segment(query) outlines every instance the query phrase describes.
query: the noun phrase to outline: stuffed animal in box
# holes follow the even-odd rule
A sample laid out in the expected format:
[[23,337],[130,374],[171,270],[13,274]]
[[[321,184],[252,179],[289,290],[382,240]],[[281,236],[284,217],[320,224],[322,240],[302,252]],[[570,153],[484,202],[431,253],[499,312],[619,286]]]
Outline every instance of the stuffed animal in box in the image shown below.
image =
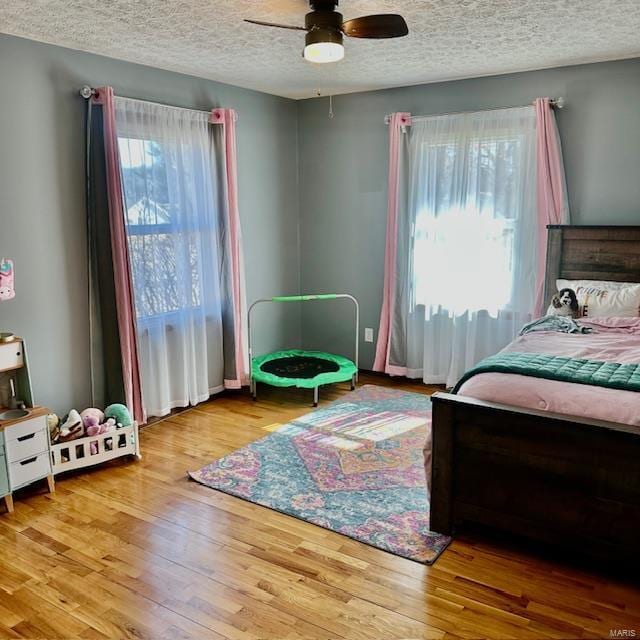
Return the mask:
[[[87,408],[80,414],[82,418],[85,434],[89,437],[93,437],[107,433],[116,430],[116,422],[114,418],[106,418],[104,412],[96,408]],[[90,443],[90,451],[91,455],[96,455],[99,451],[98,441],[94,441]],[[113,445],[112,439],[105,439],[104,444],[107,451],[111,450]]]
[[[111,432],[116,430],[116,424],[114,418],[108,418],[102,424],[90,426],[87,430],[87,435],[91,437]],[[97,440],[90,443],[90,451],[91,455],[96,455],[99,449]],[[110,451],[113,447],[113,440],[109,438],[104,440],[105,450]]]
[[84,435],[84,425],[79,413],[74,409],[72,409],[61,426],[60,427],[60,433],[57,442],[59,443],[72,441]]
[[[131,415],[128,409],[125,405],[116,403],[111,405],[105,409],[105,415],[109,418],[113,418],[116,422],[117,429],[130,426],[134,423],[133,422]],[[127,434],[120,434],[117,440],[117,444],[118,448],[126,446]]]
[[86,432],[88,436],[92,437],[98,435],[102,435],[105,433],[112,431],[116,429],[116,423],[112,418],[108,418],[106,421],[98,425],[92,425],[88,427]]
[[106,418],[113,418],[115,421],[118,428],[132,425],[132,420],[131,415],[128,409],[125,405],[116,403],[108,406],[105,410],[105,414]]
[[49,432],[50,441],[53,445],[57,442],[60,434],[60,420],[58,416],[53,413],[49,413],[46,418]]
[[[51,444],[56,444],[60,442],[61,426],[61,422],[59,417],[55,413],[50,413],[46,417],[50,440]],[[61,450],[60,455],[60,461],[64,463],[64,462],[68,462],[69,459],[67,454],[66,456]]]
[[581,317],[580,308],[578,302],[577,296],[574,290],[570,288],[564,288],[552,297],[551,303],[547,311],[547,315],[570,317],[575,319]]
[[88,433],[89,428],[97,426],[104,422],[105,418],[104,413],[100,409],[94,408],[87,408],[80,413],[85,431],[90,435],[92,435]]

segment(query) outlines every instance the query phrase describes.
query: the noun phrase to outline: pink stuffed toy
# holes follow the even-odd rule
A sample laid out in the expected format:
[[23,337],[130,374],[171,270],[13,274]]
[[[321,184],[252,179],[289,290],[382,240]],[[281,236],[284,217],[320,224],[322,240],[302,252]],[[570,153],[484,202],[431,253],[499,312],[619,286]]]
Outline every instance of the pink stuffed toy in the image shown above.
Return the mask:
[[88,408],[82,411],[80,415],[82,419],[84,426],[87,431],[88,435],[97,435],[94,433],[89,433],[88,430],[90,427],[94,427],[103,423],[105,418],[104,413],[100,409],[94,408]]
[[[94,408],[87,408],[80,415],[82,419],[85,430],[87,436],[93,437],[105,434],[116,429],[116,421],[112,418],[105,419],[105,415],[100,409]],[[98,452],[98,441],[90,442],[90,454],[95,456]],[[111,450],[113,446],[112,439],[105,439],[105,450]]]
[[[116,430],[116,424],[114,418],[109,418],[103,423],[98,425],[94,424],[88,427],[86,431],[88,436],[95,436],[104,434]],[[92,456],[98,453],[98,443],[96,441],[90,443],[90,452]],[[105,450],[111,450],[113,445],[112,439],[105,439]],[[94,419],[92,416],[90,419],[92,423]]]
[[[101,435],[110,431],[115,430],[116,425],[114,419],[110,418],[107,421],[101,424],[92,424],[87,427],[87,435],[92,436]],[[93,418],[89,420],[93,422]]]

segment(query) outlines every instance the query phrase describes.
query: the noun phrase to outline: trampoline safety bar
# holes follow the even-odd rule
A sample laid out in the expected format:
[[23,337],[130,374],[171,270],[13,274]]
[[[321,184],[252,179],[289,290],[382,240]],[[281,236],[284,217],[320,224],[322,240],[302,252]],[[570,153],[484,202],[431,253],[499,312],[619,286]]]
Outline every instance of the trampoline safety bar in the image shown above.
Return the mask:
[[[309,388],[314,390],[314,406],[318,405],[318,390],[320,386],[334,382],[351,381],[351,389],[355,387],[358,376],[359,344],[359,303],[353,295],[341,293],[331,294],[309,294],[289,296],[278,296],[255,300],[248,309],[248,350],[250,370],[250,387],[253,398],[257,399],[257,385],[258,381],[274,386]],[[346,299],[353,303],[355,310],[355,327],[354,358],[353,362],[341,356],[314,351],[293,350],[278,352],[254,358],[252,342],[252,313],[257,306],[264,303],[283,303]],[[318,373],[314,375],[288,375],[288,370],[296,370],[308,363],[310,367],[315,360]],[[287,363],[292,363],[288,368]]]

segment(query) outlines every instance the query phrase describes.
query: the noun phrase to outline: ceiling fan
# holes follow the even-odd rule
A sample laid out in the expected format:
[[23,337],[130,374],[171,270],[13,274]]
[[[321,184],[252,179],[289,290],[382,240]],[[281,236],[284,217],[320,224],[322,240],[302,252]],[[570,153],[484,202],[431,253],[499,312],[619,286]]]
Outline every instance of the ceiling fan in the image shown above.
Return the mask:
[[336,62],[344,58],[343,36],[372,39],[381,39],[401,37],[408,34],[408,28],[406,22],[402,16],[397,14],[381,14],[365,16],[343,21],[343,15],[337,11],[338,0],[309,0],[311,11],[305,15],[305,26],[293,26],[248,19],[244,21],[256,25],[303,31],[306,32],[303,56],[307,60],[318,63]]

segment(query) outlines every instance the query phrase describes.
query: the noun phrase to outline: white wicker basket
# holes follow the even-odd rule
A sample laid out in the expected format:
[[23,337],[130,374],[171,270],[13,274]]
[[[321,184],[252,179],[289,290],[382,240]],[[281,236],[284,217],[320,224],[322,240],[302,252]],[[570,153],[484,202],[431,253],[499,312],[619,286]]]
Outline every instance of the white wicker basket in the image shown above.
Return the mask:
[[[132,425],[120,428],[111,432],[95,436],[87,436],[63,443],[50,444],[53,474],[55,475],[63,472],[98,464],[127,455],[132,455],[141,460],[139,441],[138,425],[136,421]],[[92,443],[96,452],[92,453]]]

